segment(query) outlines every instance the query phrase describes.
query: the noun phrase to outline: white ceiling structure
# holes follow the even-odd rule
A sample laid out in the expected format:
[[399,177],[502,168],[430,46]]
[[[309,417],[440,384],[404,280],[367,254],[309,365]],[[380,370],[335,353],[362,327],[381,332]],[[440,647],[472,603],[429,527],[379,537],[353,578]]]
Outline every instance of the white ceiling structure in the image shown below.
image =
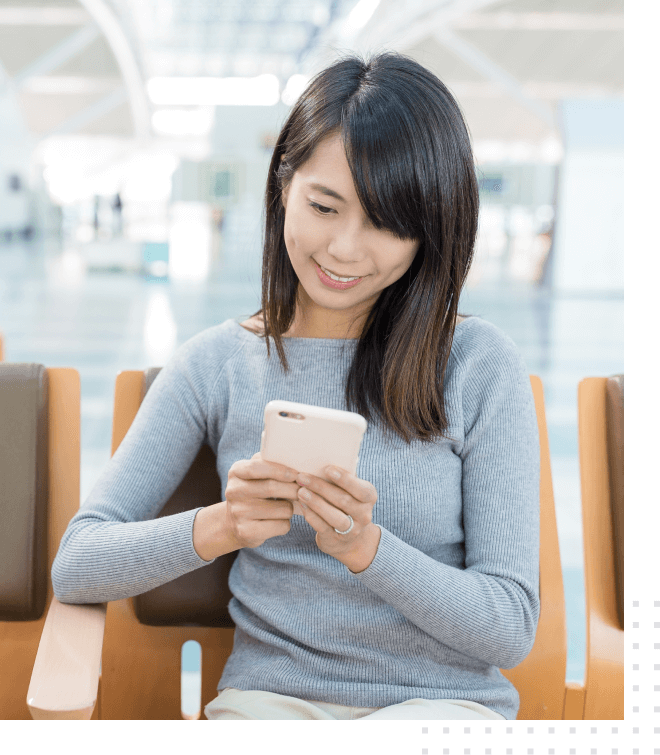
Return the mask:
[[525,140],[536,144],[559,136],[556,120],[557,102],[565,98],[623,96],[623,0],[376,0],[109,0],[0,0],[0,80],[0,84],[15,95],[26,127],[36,140],[53,135],[72,134],[149,138],[153,136],[152,114],[157,107],[149,98],[148,81],[160,77],[254,77],[269,73],[277,77],[281,90],[293,74],[313,75],[341,52],[392,49],[407,53],[434,72],[458,97],[474,140]]

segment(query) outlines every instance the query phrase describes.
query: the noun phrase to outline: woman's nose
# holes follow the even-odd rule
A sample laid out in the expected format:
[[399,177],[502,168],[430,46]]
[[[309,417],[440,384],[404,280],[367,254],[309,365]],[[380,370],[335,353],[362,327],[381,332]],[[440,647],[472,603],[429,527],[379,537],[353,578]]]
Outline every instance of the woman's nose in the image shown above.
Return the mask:
[[364,229],[351,224],[336,231],[332,238],[328,249],[328,253],[337,260],[337,265],[342,267],[342,272],[346,272],[346,269],[359,263],[368,252],[369,243],[368,234]]

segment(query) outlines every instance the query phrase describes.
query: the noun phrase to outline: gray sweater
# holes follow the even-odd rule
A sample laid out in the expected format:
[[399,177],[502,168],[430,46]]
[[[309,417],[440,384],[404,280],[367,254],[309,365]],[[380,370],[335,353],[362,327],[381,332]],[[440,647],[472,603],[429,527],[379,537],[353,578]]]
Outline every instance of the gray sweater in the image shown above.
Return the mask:
[[[513,720],[519,708],[519,694],[499,669],[516,667],[532,649],[539,615],[539,440],[534,400],[525,364],[513,340],[490,322],[471,316],[457,325],[446,375],[445,396],[452,440],[438,438],[432,445],[404,441],[372,421],[361,445],[357,476],[371,482],[379,493],[372,518],[382,531],[377,553],[369,568],[356,574],[316,547],[314,530],[301,516],[293,516],[290,533],[240,551],[230,573],[230,613],[236,625],[234,648],[217,687],[270,691],[300,698],[357,706],[382,707],[414,698],[473,700]],[[207,564],[193,548],[192,527],[198,509],[155,520],[205,442],[214,450],[224,499],[229,467],[237,460],[248,459],[259,450],[264,406],[275,398],[345,410],[344,382],[357,340],[293,338],[284,340],[291,371],[285,376],[273,344],[268,360],[265,342],[232,319],[204,330],[180,346],[153,382],[129,431],[65,533],[51,571],[55,595],[65,603],[105,602],[134,596]]]

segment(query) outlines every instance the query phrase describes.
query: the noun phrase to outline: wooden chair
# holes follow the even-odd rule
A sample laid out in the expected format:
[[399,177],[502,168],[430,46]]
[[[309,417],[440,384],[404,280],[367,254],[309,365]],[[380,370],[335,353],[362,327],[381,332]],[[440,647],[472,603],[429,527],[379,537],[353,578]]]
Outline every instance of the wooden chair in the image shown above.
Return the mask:
[[[180,698],[180,660],[182,643],[196,639],[202,647],[202,705],[215,697],[217,684],[232,646],[233,628],[217,624],[223,621],[222,611],[218,611],[216,625],[210,626],[211,620],[198,615],[194,627],[180,613],[170,625],[154,626],[167,621],[168,607],[154,608],[158,598],[152,594],[142,606],[139,599],[113,601],[107,606],[106,640],[103,646],[103,694],[99,717],[110,719],[158,719],[182,717]],[[519,666],[502,672],[518,689],[521,701],[518,719],[560,719],[574,716],[581,693],[576,689],[568,701],[565,678],[567,647],[563,583],[551,477],[550,458],[542,385],[540,377],[530,376],[539,427],[541,458],[540,618],[535,643],[528,657]],[[45,717],[63,709],[84,719],[93,706],[92,689],[100,681],[98,675],[103,629],[98,619],[105,606],[64,606],[53,600],[30,687],[35,690],[31,706]],[[56,642],[65,642],[67,629],[56,626],[69,608],[94,611],[96,639],[70,661],[72,670],[67,684],[50,672],[58,662]],[[118,375],[116,384],[112,447],[113,454],[130,426],[156,370],[123,372]],[[206,503],[197,486],[188,490],[187,508],[214,503],[213,486],[207,483],[215,470],[213,454],[203,448],[193,465],[198,464],[197,473],[206,465]],[[233,553],[221,560],[221,570],[227,570]],[[61,698],[56,706],[53,700],[55,688]],[[209,566],[192,573],[197,575]]]
[[60,541],[70,519],[79,507],[80,489],[80,381],[78,371],[67,368],[47,368],[39,364],[1,362],[0,367],[0,512],[2,523],[0,530],[0,662],[2,681],[0,688],[0,719],[31,719],[25,697],[46,621],[45,610],[53,595],[49,572]]
[[[578,420],[586,599],[586,663],[584,700],[581,718],[586,720],[609,719],[624,719],[624,641],[623,558],[624,554],[623,519],[624,442],[623,374],[610,377],[583,378],[578,387]],[[568,696],[575,693],[572,684]]]

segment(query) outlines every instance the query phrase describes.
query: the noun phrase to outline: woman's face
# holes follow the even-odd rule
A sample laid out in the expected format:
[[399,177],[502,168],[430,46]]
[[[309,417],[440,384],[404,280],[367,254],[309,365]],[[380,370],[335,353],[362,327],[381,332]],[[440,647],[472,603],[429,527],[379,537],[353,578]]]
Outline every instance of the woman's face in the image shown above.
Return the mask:
[[[298,306],[294,323],[286,335],[297,337],[324,338],[358,338],[363,323],[382,290],[398,280],[411,266],[420,242],[398,239],[386,230],[376,230],[365,214],[359,201],[341,140],[337,137],[330,137],[321,142],[310,157],[294,174],[282,197],[285,209],[284,239],[291,263],[299,279]],[[320,277],[319,265],[340,277],[362,277],[356,285],[340,290],[325,284]],[[351,327],[351,321],[357,317],[357,321]]]

